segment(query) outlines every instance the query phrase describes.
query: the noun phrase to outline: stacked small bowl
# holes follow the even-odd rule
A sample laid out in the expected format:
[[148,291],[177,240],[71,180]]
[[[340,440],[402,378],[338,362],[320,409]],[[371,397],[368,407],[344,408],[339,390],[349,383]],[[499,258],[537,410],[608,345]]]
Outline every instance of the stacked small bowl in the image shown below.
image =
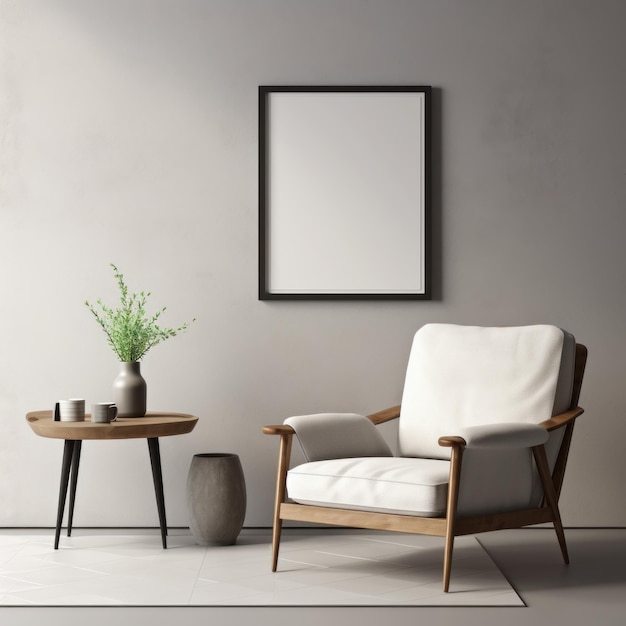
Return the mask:
[[69,422],[77,422],[85,420],[85,399],[69,399],[59,401],[60,417],[60,421]]

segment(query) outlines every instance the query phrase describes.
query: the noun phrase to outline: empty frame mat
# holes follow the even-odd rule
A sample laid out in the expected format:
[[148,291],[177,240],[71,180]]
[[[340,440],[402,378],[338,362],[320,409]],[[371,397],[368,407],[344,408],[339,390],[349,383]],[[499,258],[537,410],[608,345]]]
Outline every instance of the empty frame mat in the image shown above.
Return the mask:
[[426,299],[430,298],[429,267],[430,87],[259,87],[260,254],[259,275],[259,299]]

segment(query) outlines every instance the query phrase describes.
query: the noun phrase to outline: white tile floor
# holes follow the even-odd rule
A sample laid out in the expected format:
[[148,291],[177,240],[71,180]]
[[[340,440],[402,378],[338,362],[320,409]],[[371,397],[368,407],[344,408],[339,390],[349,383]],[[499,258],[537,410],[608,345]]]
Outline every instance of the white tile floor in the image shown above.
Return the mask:
[[278,572],[270,572],[270,530],[244,530],[235,546],[207,547],[197,545],[187,530],[170,531],[167,551],[161,548],[159,534],[153,531],[77,529],[71,538],[62,537],[59,550],[53,550],[53,531],[0,530],[0,605],[9,606],[524,606],[522,601],[475,538],[463,536],[456,541],[450,594],[441,592],[443,540],[439,538],[367,531],[286,529],[283,533]]
[[[205,626],[213,624],[232,626],[378,626],[389,624],[395,626],[448,626],[459,623],[465,626],[590,626],[623,626],[626,601],[626,529],[565,529],[571,562],[568,567],[563,564],[554,532],[550,527],[516,530],[507,530],[479,535],[479,541],[524,601],[527,607],[417,607],[408,605],[390,606],[310,606],[304,607],[282,606],[236,606],[74,607],[0,606],[0,625],[5,626],[132,626],[148,624],[152,626]],[[158,540],[158,529],[148,531]],[[94,530],[85,531],[81,535],[94,535]],[[2,530],[0,535],[14,531]],[[32,530],[20,532],[35,534]]]

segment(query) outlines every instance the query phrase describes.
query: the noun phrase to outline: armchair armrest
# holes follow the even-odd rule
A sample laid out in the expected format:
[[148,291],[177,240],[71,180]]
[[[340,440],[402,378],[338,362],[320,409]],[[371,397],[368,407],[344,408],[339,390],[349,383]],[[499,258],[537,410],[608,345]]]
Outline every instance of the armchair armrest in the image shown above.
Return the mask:
[[378,425],[397,418],[400,416],[400,412],[401,406],[397,405],[372,414],[367,416],[367,417],[373,424]]
[[263,427],[262,432],[269,435],[291,435],[295,434],[295,430],[291,427],[287,425],[268,425]]
[[[381,424],[396,419],[400,416],[400,404],[377,412],[369,415],[366,417],[375,425]],[[280,425],[267,425],[263,427],[262,432],[269,435],[291,435],[295,434],[295,430],[290,426],[286,424]]]
[[[378,456],[392,456],[391,450],[372,422],[362,415],[346,413],[327,413],[321,414],[294,416],[286,419],[284,425],[290,428],[289,432],[295,432],[307,462],[339,458]],[[265,427],[270,430],[270,434],[286,434],[277,426]]]
[[541,425],[536,424],[515,423],[511,424],[491,424],[461,428],[455,436],[441,437],[438,444],[445,447],[462,446],[468,448],[489,448],[493,449],[512,448],[530,448],[545,444],[548,439],[548,431]]
[[573,421],[585,411],[580,407],[576,407],[576,408],[552,417],[539,424],[549,432],[565,425]]
[[[440,438],[438,442],[440,446],[447,447],[463,446],[474,447],[532,447],[546,442],[547,436],[542,435],[541,430],[545,430],[545,434],[571,423],[585,411],[580,406],[552,417],[536,425],[532,424],[499,424],[469,427],[460,430],[456,436],[445,436]],[[525,439],[532,441],[536,435],[538,443],[524,444]]]

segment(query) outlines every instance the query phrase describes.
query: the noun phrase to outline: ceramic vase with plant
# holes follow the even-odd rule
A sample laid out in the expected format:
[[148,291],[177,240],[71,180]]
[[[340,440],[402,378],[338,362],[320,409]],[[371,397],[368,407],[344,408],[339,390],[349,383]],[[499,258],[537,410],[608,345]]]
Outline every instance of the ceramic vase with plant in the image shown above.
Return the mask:
[[165,328],[158,325],[159,318],[166,309],[165,306],[150,317],[146,312],[146,305],[150,292],[140,292],[130,293],[123,276],[115,265],[111,264],[120,293],[120,307],[112,308],[104,304],[100,299],[96,301],[97,306],[87,301],[85,303],[107,336],[108,342],[120,361],[119,375],[114,382],[113,389],[119,417],[140,417],[146,414],[147,385],[140,373],[140,360],[150,349],[163,341],[188,329],[189,321],[177,328]]

